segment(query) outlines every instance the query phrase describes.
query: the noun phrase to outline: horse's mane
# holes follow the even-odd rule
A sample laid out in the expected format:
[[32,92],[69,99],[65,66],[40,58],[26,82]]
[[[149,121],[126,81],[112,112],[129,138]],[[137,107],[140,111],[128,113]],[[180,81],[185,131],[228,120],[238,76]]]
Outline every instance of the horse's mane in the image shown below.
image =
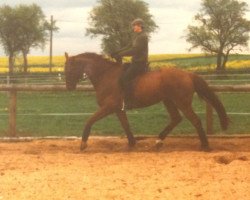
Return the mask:
[[80,57],[89,58],[95,60],[96,62],[100,62],[102,65],[103,66],[109,67],[113,66],[117,67],[119,64],[115,62],[110,60],[110,59],[104,57],[104,55],[102,55],[95,53],[90,52],[86,52],[86,53],[79,54],[75,57],[78,57],[82,58]]

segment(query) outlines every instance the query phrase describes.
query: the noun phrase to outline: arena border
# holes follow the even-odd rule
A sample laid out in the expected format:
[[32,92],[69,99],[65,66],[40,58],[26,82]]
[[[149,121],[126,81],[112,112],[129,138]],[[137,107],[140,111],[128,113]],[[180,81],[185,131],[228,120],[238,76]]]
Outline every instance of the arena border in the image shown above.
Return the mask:
[[[81,137],[79,136],[46,136],[42,137],[0,137],[0,143],[7,142],[14,142],[12,143],[19,142],[30,142],[38,140],[81,140]],[[250,134],[232,134],[228,135],[224,134],[220,134],[218,135],[207,135],[208,138],[225,138],[223,139],[232,138],[250,138]],[[100,140],[107,139],[124,139],[127,137],[125,136],[90,136],[90,139]],[[154,135],[137,135],[136,137],[135,135],[136,140],[141,141],[139,140],[154,139],[158,139],[158,137]],[[167,137],[169,138],[197,138],[198,140],[198,135],[194,134],[189,134],[191,135],[171,135]]]

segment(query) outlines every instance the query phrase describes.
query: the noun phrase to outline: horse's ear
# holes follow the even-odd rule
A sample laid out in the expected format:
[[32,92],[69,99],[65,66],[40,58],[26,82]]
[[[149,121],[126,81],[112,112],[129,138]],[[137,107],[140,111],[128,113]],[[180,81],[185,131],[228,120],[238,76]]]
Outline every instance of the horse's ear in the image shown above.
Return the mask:
[[65,57],[67,61],[69,57],[67,52],[65,52]]

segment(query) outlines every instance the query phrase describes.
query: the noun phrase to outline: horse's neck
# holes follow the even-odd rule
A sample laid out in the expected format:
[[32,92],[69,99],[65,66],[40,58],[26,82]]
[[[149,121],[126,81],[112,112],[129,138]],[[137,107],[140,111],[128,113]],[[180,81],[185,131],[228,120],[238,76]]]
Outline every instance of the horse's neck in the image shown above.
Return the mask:
[[[117,80],[121,75],[122,71],[122,68],[118,67],[112,67],[108,68],[104,68],[103,70],[96,70],[92,71],[92,73],[87,74],[91,82],[95,88],[101,88],[110,87],[110,85],[106,82],[109,82],[113,80]],[[118,82],[117,83],[118,85]]]

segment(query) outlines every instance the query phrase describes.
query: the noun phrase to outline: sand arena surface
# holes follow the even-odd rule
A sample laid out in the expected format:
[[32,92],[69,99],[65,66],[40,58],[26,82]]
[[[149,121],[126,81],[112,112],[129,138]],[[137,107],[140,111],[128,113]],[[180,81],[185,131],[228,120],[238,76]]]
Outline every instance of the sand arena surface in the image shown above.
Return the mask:
[[209,153],[199,151],[199,142],[197,138],[167,138],[165,143],[161,150],[154,149],[155,139],[149,138],[138,142],[137,147],[130,152],[127,148],[127,140],[119,138],[100,139],[90,138],[88,149],[84,152],[79,151],[80,140],[37,140],[26,142],[0,142],[0,200],[73,200],[132,199],[154,200],[161,199],[190,200],[188,199],[215,200],[234,200],[238,199],[248,200],[250,196],[250,137],[246,138],[208,138],[213,151]]

